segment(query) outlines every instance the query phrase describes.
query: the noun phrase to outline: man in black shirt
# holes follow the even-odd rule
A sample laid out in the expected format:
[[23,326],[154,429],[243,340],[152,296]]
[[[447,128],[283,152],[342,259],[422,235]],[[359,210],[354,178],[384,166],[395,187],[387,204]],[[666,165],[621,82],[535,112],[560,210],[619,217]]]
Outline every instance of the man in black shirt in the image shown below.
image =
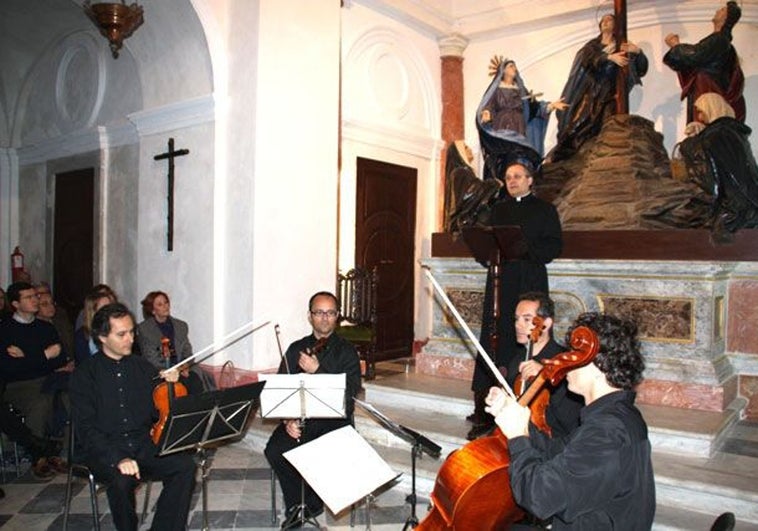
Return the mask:
[[161,480],[163,484],[151,528],[163,531],[182,531],[186,529],[191,497],[194,488],[196,467],[191,455],[180,453],[159,457],[158,449],[151,439],[150,430],[158,416],[152,398],[152,391],[159,376],[174,383],[178,378],[177,370],[162,373],[144,358],[131,355],[134,341],[134,318],[127,308],[120,303],[105,305],[94,316],[91,327],[92,336],[99,348],[98,352],[74,370],[70,386],[73,422],[84,463],[91,469],[98,480],[108,484],[107,493],[114,524],[118,530],[137,531],[139,523],[135,509],[134,491],[140,479]]
[[487,397],[488,409],[507,438],[511,461],[509,469],[510,486],[516,503],[539,518],[552,518],[552,530],[615,529],[633,531],[648,531],[652,526],[656,507],[654,477],[646,422],[634,405],[635,393],[633,389],[642,379],[644,363],[639,347],[636,324],[607,315],[588,312],[578,317],[567,337],[580,325],[595,332],[599,340],[599,350],[589,362],[567,372],[568,389],[584,397],[586,405],[582,410],[580,426],[566,439],[550,438],[530,424],[530,411],[505,395],[504,390],[493,387]]
[[[543,367],[542,362],[568,350],[555,341],[552,334],[555,312],[554,302],[546,294],[539,292],[528,292],[521,295],[514,316],[517,342],[526,346],[532,338],[531,344],[525,351],[525,358],[514,358],[508,368],[507,378],[510,385],[520,375],[526,389],[531,381],[539,374]],[[549,403],[545,413],[546,421],[553,437],[566,437],[579,425],[579,413],[584,404],[582,397],[568,390],[565,379],[555,387],[545,384],[545,391],[550,393]],[[542,319],[542,329],[538,330],[536,340],[532,337],[535,317]]]
[[[345,419],[307,419],[303,427],[298,419],[285,419],[273,432],[268,442],[264,453],[280,481],[286,509],[285,523],[316,517],[323,512],[323,502],[297,471],[282,454],[300,445],[311,441],[331,431],[351,424],[354,410],[354,399],[361,386],[359,357],[351,344],[334,333],[339,317],[338,300],[331,292],[318,292],[312,296],[309,302],[308,320],[312,327],[313,333],[291,344],[287,350],[278,370],[280,374],[308,373],[313,374],[346,374],[345,405]],[[304,488],[305,514],[297,514],[301,503],[301,484]],[[318,347],[318,353],[311,352]]]

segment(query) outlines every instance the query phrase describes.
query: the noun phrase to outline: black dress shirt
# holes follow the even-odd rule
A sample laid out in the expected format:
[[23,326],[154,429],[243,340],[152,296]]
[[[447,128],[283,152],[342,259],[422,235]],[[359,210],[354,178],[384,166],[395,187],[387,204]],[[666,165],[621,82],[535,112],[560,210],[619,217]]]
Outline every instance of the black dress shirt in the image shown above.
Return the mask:
[[553,516],[552,529],[592,531],[607,529],[635,531],[650,531],[656,507],[654,478],[651,457],[651,449],[645,422],[634,404],[635,393],[631,391],[617,391],[599,398],[582,410],[580,425],[569,438],[564,446],[561,439],[551,439],[530,425],[530,437],[515,437],[509,441],[511,461],[509,472],[514,498],[517,503],[536,516],[543,519]]
[[152,399],[152,390],[159,380],[154,379],[159,370],[145,359],[134,355],[125,356],[119,362],[99,352],[78,367],[73,373],[69,391],[77,434],[78,448],[85,460],[92,458],[115,467],[123,458],[134,458],[144,446],[153,444],[149,434],[152,424],[159,418]]

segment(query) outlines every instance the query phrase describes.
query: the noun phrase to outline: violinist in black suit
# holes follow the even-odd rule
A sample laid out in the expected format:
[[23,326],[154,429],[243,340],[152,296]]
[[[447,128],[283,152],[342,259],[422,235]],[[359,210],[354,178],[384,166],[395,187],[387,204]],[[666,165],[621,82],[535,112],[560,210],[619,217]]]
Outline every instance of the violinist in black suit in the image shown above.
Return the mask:
[[303,427],[298,419],[284,419],[272,434],[264,452],[280,482],[286,509],[285,522],[315,517],[323,512],[323,502],[308,484],[304,484],[305,515],[296,514],[300,510],[302,477],[282,454],[300,445],[313,440],[327,433],[352,423],[354,407],[353,399],[360,389],[361,381],[359,358],[354,346],[334,333],[339,319],[339,302],[331,292],[318,292],[310,298],[308,308],[308,320],[313,330],[311,334],[291,344],[285,354],[278,372],[282,374],[309,373],[346,374],[345,405],[345,419],[308,419]]

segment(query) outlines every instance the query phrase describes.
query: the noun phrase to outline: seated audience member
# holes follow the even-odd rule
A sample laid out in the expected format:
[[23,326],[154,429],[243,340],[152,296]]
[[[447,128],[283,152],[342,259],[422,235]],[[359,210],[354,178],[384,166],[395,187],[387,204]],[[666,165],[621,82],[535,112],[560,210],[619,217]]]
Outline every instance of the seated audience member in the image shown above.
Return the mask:
[[52,414],[52,394],[42,393],[42,387],[51,373],[66,363],[66,356],[54,327],[49,323],[36,318],[39,300],[33,285],[26,282],[17,282],[10,285],[7,292],[10,304],[14,311],[11,317],[0,322],[0,374],[5,385],[2,399],[18,408],[25,417],[27,426],[36,437],[43,439],[47,437],[49,424]]
[[37,314],[37,318],[50,323],[56,328],[67,356],[67,362],[49,375],[43,387],[43,392],[53,394],[53,415],[50,432],[54,436],[62,436],[68,419],[68,398],[67,393],[70,373],[74,370],[74,361],[69,357],[73,351],[73,335],[68,322],[56,317],[58,316],[57,309],[54,303],[51,293],[37,286],[37,291],[39,299],[39,310]]
[[[360,389],[361,381],[359,357],[352,344],[334,333],[339,317],[338,301],[334,295],[328,292],[318,292],[311,297],[308,307],[308,320],[312,328],[311,334],[291,344],[285,354],[285,360],[280,364],[279,373],[337,374],[346,373],[345,404],[346,418],[326,419],[308,419],[303,426],[298,419],[285,419],[272,433],[264,452],[279,480],[286,508],[285,525],[317,516],[323,512],[323,502],[287,459],[283,456],[285,452],[351,423],[354,409],[354,399]],[[301,487],[305,503],[305,514],[300,514]],[[316,353],[311,350],[321,345]]]
[[93,472],[97,480],[107,484],[108,501],[116,530],[138,530],[139,523],[135,508],[135,489],[140,480],[161,480],[163,485],[156,507],[151,529],[164,531],[182,531],[186,529],[192,494],[194,488],[196,467],[191,455],[181,452],[159,457],[157,447],[151,438],[150,431],[157,414],[152,397],[153,389],[160,379],[175,382],[179,376],[175,370],[162,373],[144,358],[132,354],[134,339],[134,320],[128,309],[120,303],[105,305],[94,315],[91,328],[99,352],[83,362],[73,373],[70,388],[73,423],[82,460]]
[[5,402],[0,402],[0,430],[12,441],[22,446],[31,456],[31,473],[37,479],[47,481],[54,478],[56,469],[65,464],[59,458],[54,469],[48,461],[48,457],[55,457],[60,451],[60,447],[51,441],[40,438],[34,435],[11,405]]
[[[97,284],[88,291],[88,295],[97,293],[105,295],[110,298],[112,302],[118,302],[118,298],[115,292],[112,288],[106,284]],[[77,330],[83,325],[85,317],[85,309],[83,308],[78,314],[74,324],[74,330]]]
[[84,303],[82,324],[76,331],[74,335],[75,347],[75,361],[78,366],[85,360],[93,355],[97,352],[97,348],[94,339],[91,335],[90,331],[92,319],[94,315],[99,309],[108,304],[116,302],[116,298],[107,291],[92,291],[86,297]]
[[[188,335],[188,327],[187,323],[172,316],[171,311],[170,299],[166,293],[161,291],[150,291],[141,302],[144,319],[137,327],[137,341],[141,355],[159,368],[172,367],[179,362],[188,358],[192,355],[192,348]],[[195,364],[190,368],[182,367],[180,371],[180,382],[186,386],[190,394],[195,394],[215,388],[212,377]]]
[[588,364],[568,371],[566,378],[569,390],[582,396],[586,404],[581,413],[581,425],[566,439],[549,437],[530,423],[530,410],[507,396],[502,389],[493,387],[487,397],[488,409],[507,438],[510,456],[509,477],[514,500],[520,506],[539,518],[552,518],[552,530],[585,530],[616,529],[647,531],[651,529],[656,508],[654,476],[651,459],[651,448],[646,423],[634,403],[636,394],[633,390],[642,379],[644,361],[640,351],[636,324],[609,315],[587,313],[579,316],[567,335],[567,345],[574,328],[584,326],[595,332],[599,340],[599,351]]

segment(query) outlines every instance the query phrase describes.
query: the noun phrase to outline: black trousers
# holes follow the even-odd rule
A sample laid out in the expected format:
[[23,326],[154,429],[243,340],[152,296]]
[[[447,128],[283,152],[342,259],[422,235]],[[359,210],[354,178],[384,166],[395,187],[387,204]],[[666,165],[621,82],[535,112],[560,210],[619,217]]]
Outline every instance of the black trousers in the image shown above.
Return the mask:
[[305,421],[305,425],[299,442],[288,435],[282,422],[271,435],[264,452],[272,468],[278,477],[282,491],[285,505],[288,509],[301,503],[301,483],[304,487],[304,495],[305,505],[313,512],[320,512],[323,508],[323,502],[297,471],[282,454],[301,445],[311,441],[333,430],[349,425],[349,421],[345,419],[314,419]]
[[45,440],[35,436],[27,426],[22,421],[18,414],[12,411],[9,404],[0,400],[0,430],[8,436],[8,438],[24,447],[32,455],[32,463],[36,463],[39,458],[46,457],[45,452],[49,449]]
[[[186,529],[191,500],[195,484],[196,465],[190,454],[180,453],[159,457],[155,455],[156,448],[152,445],[143,445],[136,453],[134,458],[139,465],[141,480],[162,480],[163,487],[157,503],[151,529],[158,531],[182,531]],[[86,461],[97,480],[108,484],[107,493],[110,509],[116,528],[120,531],[135,531],[140,527],[135,505],[135,490],[139,481],[133,476],[121,474],[117,469],[99,461]]]

